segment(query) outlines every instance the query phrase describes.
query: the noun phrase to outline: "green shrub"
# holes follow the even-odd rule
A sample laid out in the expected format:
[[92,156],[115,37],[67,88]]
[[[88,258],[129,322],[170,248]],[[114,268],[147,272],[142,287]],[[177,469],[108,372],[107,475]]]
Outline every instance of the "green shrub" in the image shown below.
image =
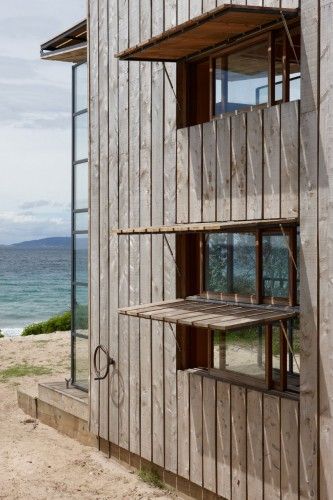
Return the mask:
[[69,311],[59,315],[55,316],[44,322],[36,323],[28,326],[23,330],[22,335],[23,336],[37,335],[44,334],[52,333],[58,331],[67,331],[71,330],[71,312]]
[[0,339],[5,337],[1,330],[0,331]]

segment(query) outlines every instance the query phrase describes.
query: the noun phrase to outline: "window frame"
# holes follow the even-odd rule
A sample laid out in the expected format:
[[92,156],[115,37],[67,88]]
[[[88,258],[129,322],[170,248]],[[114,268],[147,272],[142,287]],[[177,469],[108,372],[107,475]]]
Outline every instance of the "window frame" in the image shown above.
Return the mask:
[[[280,103],[289,102],[290,98],[290,54],[289,39],[285,28],[280,26],[279,28],[272,29],[263,33],[255,34],[249,38],[239,40],[225,47],[212,52],[210,54],[177,64],[177,128],[189,127],[198,124],[202,123],[199,119],[193,120],[192,112],[191,95],[193,88],[190,77],[194,64],[199,64],[204,60],[209,59],[209,110],[207,110],[207,118],[209,115],[209,121],[215,120],[225,116],[244,112],[248,112],[254,109],[264,109]],[[222,58],[234,54],[248,47],[267,41],[268,47],[267,61],[268,71],[268,102],[258,105],[246,106],[236,111],[229,111],[219,114],[215,114],[215,59]],[[279,100],[275,99],[275,42],[282,35],[283,43],[282,68],[282,99]],[[288,27],[293,28],[299,26],[299,20],[288,22]]]
[[[257,305],[264,304],[289,306],[293,307],[297,306],[297,268],[294,267],[297,262],[297,225],[291,226],[280,226],[282,227],[273,226],[264,228],[250,229],[224,230],[223,233],[229,233],[240,234],[242,233],[255,235],[256,255],[256,291],[255,295],[243,295],[235,293],[231,294],[221,293],[205,290],[206,276],[206,244],[205,237],[209,234],[220,234],[218,233],[201,233],[200,252],[199,261],[200,287],[199,296],[208,300],[216,300],[233,301],[236,303],[248,303]],[[278,297],[264,296],[263,291],[263,258],[262,239],[264,234],[280,234],[288,237],[288,242],[290,251],[288,261],[289,291],[288,297]]]
[[[89,195],[88,193],[87,207],[76,208],[76,174],[75,169],[81,166],[88,169],[88,177],[89,175],[89,157],[76,159],[76,133],[75,129],[77,117],[87,115],[88,119],[88,100],[86,108],[76,109],[76,72],[78,68],[85,65],[87,68],[87,61],[83,61],[72,66],[72,78],[71,115],[71,138],[72,142],[71,151],[71,173],[72,177],[71,196],[71,314],[71,386],[88,393],[88,380],[83,382],[77,379],[77,360],[76,339],[86,340],[89,344],[89,323],[87,335],[77,331],[76,318],[76,304],[77,294],[79,290],[88,289],[89,276],[87,268],[87,282],[77,281],[76,270],[76,236],[83,235],[89,239]],[[75,223],[77,214],[88,214],[88,227],[84,230],[77,230]],[[86,369],[89,371],[89,362]],[[87,79],[88,77],[88,67],[87,69]],[[88,314],[88,323],[89,321],[89,312]],[[89,354],[87,351],[87,360]],[[88,141],[88,135],[86,140]]]
[[[265,352],[265,378],[261,379],[250,375],[239,372],[226,369],[216,368],[213,366],[214,334],[214,330],[208,330],[207,336],[208,348],[208,373],[229,382],[239,383],[243,385],[250,386],[264,390],[273,390],[285,393],[285,392],[296,393],[288,385],[288,377],[287,358],[289,353],[287,341],[283,329],[287,332],[288,328],[288,322],[282,320],[279,324],[280,359],[279,376],[278,380],[275,380],[273,374],[273,350],[272,346],[273,338],[273,324],[258,325],[263,329],[262,333],[265,344],[264,348]],[[295,376],[294,372],[289,375]],[[229,334],[229,331],[224,334]]]

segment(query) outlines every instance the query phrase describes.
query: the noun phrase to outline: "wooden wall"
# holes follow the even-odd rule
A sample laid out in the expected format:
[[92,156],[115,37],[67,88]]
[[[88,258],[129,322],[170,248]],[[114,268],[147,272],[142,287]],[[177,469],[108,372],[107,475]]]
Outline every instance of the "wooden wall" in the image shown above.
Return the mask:
[[284,218],[296,218],[299,214],[299,101],[275,106],[264,110],[257,110],[178,130],[177,136],[177,223],[196,222]]
[[[299,103],[293,103],[244,114],[177,131],[175,99],[162,63],[120,62],[113,57],[115,53],[214,7],[223,1],[207,0],[89,0],[90,132],[90,320],[91,354],[99,343],[107,345],[116,364],[107,380],[96,382],[91,366],[90,397],[90,424],[92,432],[114,444],[226,498],[298,498],[299,469],[298,446],[298,403],[205,378],[197,374],[177,371],[175,333],[170,325],[117,316],[118,307],[176,297],[175,252],[175,238],[169,235],[167,241],[160,236],[115,236],[110,229],[120,227],[171,224],[176,222],[230,220],[296,216],[299,212]],[[251,4],[280,6],[280,0],[252,0]],[[175,89],[176,71],[174,64],[165,65]],[[296,0],[282,0],[282,6],[297,6]]]

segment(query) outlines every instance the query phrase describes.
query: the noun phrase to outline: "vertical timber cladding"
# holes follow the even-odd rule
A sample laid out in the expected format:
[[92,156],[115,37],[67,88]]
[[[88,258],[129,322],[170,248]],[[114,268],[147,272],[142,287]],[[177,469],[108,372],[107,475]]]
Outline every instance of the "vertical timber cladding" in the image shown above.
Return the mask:
[[[114,53],[225,2],[218,0],[140,0],[89,0],[90,46],[89,50],[90,70],[91,257],[90,304],[91,354],[99,343],[107,344],[117,365],[107,380],[97,383],[91,371],[91,406],[90,423],[92,432],[205,488],[227,498],[298,497],[298,434],[288,432],[298,427],[298,403],[264,395],[221,382],[213,382],[194,374],[176,371],[176,342],[171,326],[118,316],[117,307],[175,297],[175,267],[169,247],[175,253],[175,239],[169,235],[167,241],[155,235],[119,237],[110,233],[110,228],[167,224],[178,222],[295,216],[298,212],[298,103],[292,103],[221,120],[212,123],[176,131],[176,105],[174,95],[162,64],[141,62],[118,62]],[[166,64],[166,69],[175,89],[176,69],[173,64]],[[251,5],[279,5],[280,1],[252,0]],[[288,7],[297,7],[295,0],[281,2]],[[274,150],[278,152],[278,176],[273,166],[276,160]],[[276,131],[273,137],[268,134],[267,124]],[[237,129],[241,132],[241,141],[237,142]]]

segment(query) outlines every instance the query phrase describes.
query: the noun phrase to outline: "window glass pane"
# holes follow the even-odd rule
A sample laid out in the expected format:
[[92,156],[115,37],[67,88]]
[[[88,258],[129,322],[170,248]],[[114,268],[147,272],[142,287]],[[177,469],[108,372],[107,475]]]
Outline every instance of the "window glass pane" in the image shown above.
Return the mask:
[[288,389],[298,392],[299,388],[300,362],[300,323],[299,318],[297,318],[288,322],[288,333],[289,343],[291,350],[288,345],[288,357],[287,361],[288,375]]
[[265,336],[262,327],[253,327],[231,332],[221,332],[215,331],[213,339],[213,368],[235,372],[264,380],[265,378]]
[[76,286],[74,292],[74,332],[83,335],[88,335],[88,287],[84,286]]
[[273,324],[272,327],[272,356],[273,354],[272,365],[273,371],[272,375],[274,382],[278,383],[279,385],[280,381],[280,372],[281,360],[280,351],[281,353],[280,346],[280,325],[278,324]]
[[75,273],[74,280],[77,282],[84,283],[88,283],[88,235],[84,234],[74,235],[74,275]]
[[74,160],[77,161],[89,158],[88,157],[88,128],[87,113],[76,116],[74,119]]
[[300,34],[300,28],[296,27],[291,30],[291,35],[293,44],[292,48],[289,44],[289,52],[290,74],[290,101],[297,100],[301,99],[301,85],[300,62],[300,47],[301,43]]
[[216,83],[215,114],[219,114],[225,112],[231,112],[239,109],[243,109],[268,102],[268,42],[263,43],[250,46],[244,49],[216,61]]
[[275,42],[275,102],[282,101],[283,97],[283,58],[284,44],[283,37],[278,37]]
[[89,373],[88,344],[88,339],[76,337],[74,339],[74,382],[82,387],[87,388],[88,385]]
[[219,293],[250,295],[256,293],[256,248],[255,235],[250,233],[217,233],[208,235],[206,241],[206,290]]
[[298,226],[297,231],[297,271],[296,275],[297,287],[297,304],[300,304],[300,247],[301,243],[300,238],[300,229]]
[[287,298],[289,295],[289,251],[288,246],[289,242],[289,238],[283,234],[264,234],[262,240],[263,264],[263,288],[264,296],[269,297],[280,297]]
[[88,212],[82,212],[74,214],[74,221],[75,231],[87,231],[88,229]]
[[74,112],[77,112],[87,108],[87,64],[85,63],[78,66],[74,69],[75,74],[74,77]]
[[88,178],[88,163],[84,163],[80,164],[76,164],[74,167],[74,209],[84,209],[88,208],[88,185],[89,187]]

